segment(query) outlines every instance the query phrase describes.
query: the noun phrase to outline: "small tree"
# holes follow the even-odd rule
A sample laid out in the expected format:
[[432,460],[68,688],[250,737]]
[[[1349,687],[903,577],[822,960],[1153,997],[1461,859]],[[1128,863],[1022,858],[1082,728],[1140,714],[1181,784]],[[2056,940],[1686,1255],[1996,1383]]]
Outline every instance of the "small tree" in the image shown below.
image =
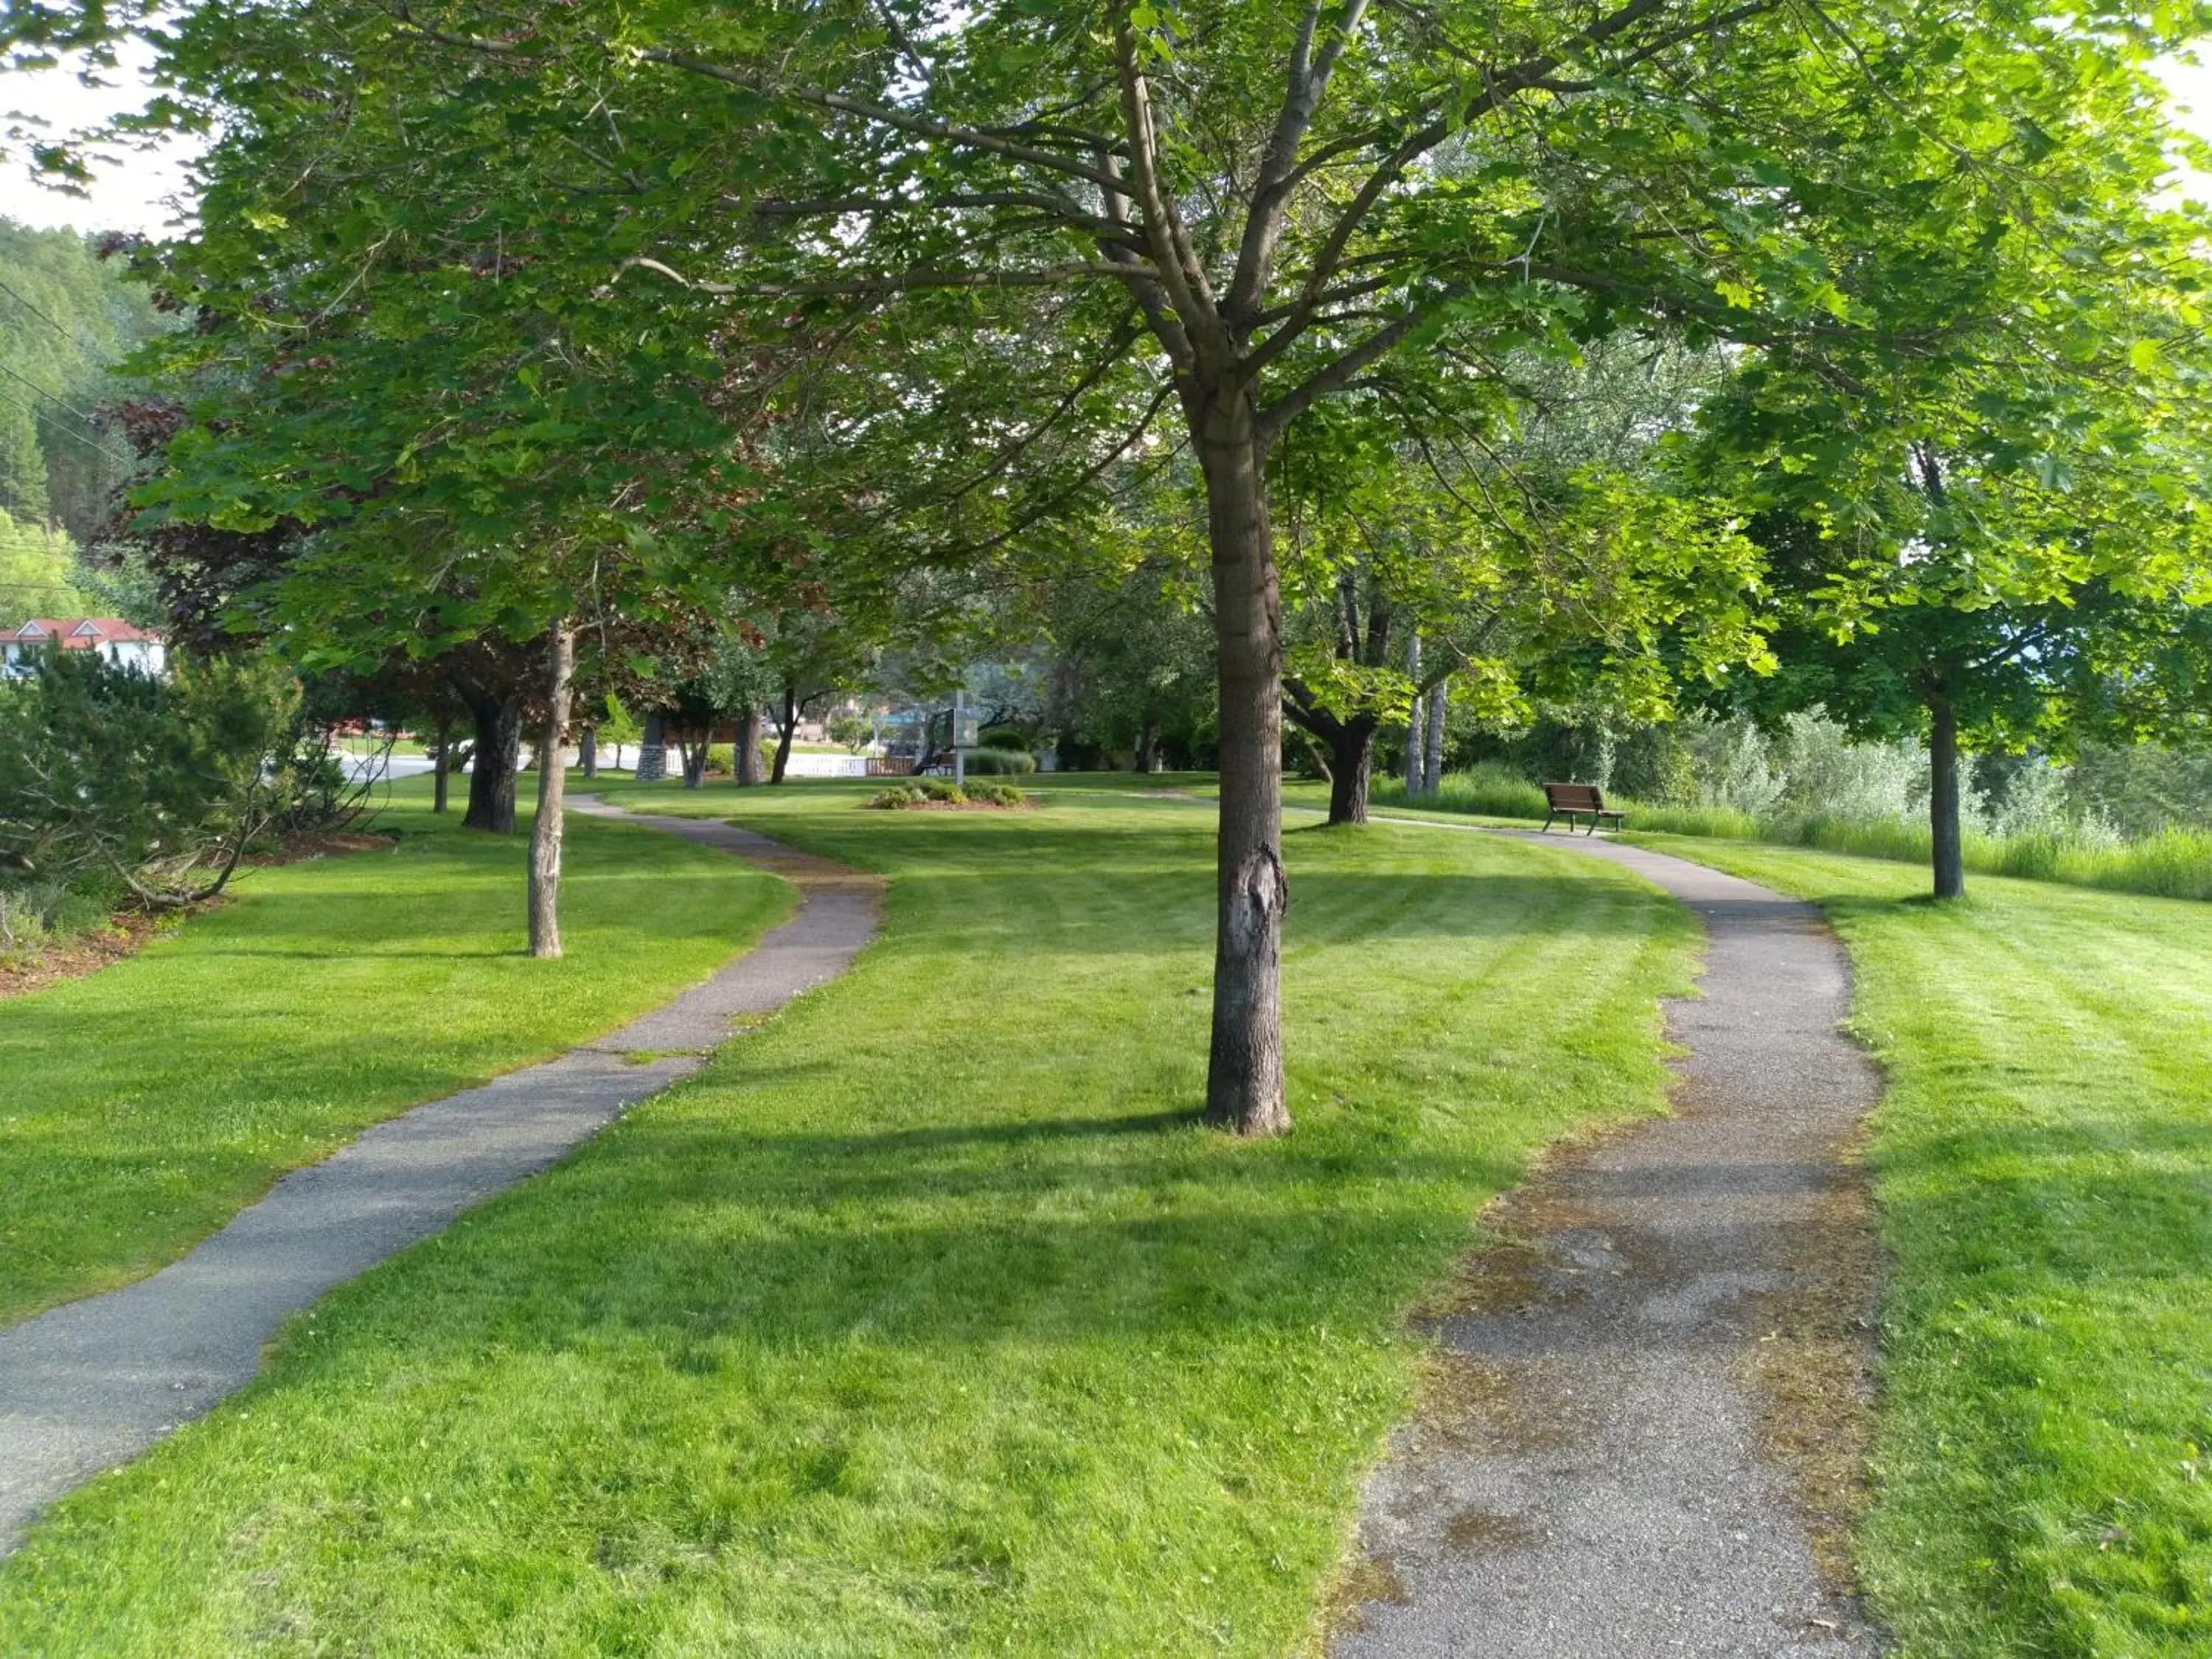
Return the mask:
[[144,905],[179,908],[215,897],[230,882],[248,845],[285,817],[303,794],[326,791],[327,755],[301,749],[295,723],[300,690],[286,672],[266,659],[236,658],[201,663],[180,655],[160,679],[87,653],[52,653],[30,677],[0,685],[0,867],[21,877],[75,881],[89,876],[119,883]]

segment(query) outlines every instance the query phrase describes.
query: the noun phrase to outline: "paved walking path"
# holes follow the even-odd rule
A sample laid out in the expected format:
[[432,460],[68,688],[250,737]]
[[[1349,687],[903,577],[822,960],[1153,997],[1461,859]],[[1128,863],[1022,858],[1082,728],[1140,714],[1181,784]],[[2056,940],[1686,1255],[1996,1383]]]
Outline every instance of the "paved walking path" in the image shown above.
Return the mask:
[[1689,1051],[1670,1118],[1638,1126],[1554,1158],[1493,1218],[1513,1243],[1476,1258],[1457,1311],[1437,1322],[1438,1384],[1370,1481],[1362,1526],[1366,1600],[1331,1648],[1337,1659],[1856,1659],[1879,1651],[1876,1637],[1816,1570],[1808,1510],[1836,1517],[1860,1449],[1852,1428],[1865,1419],[1877,1255],[1856,1182],[1839,1157],[1880,1090],[1876,1068],[1839,1030],[1850,993],[1847,959],[1814,909],[1745,881],[1648,850],[1583,838],[1574,847],[1641,873],[1689,904],[1710,934],[1702,998],[1668,1005],[1668,1036]]
[[[0,1554],[10,1550],[40,1509],[94,1474],[127,1461],[252,1379],[280,1322],[328,1290],[447,1225],[459,1213],[548,1165],[637,1102],[699,1068],[739,1019],[767,1014],[844,969],[878,927],[881,881],[743,830],[697,819],[639,816],[632,820],[730,853],[792,881],[801,891],[797,914],[702,983],[609,1036],[374,1126],[323,1163],[293,1172],[178,1262],[126,1288],[59,1307],[0,1333]],[[585,796],[572,809],[609,817],[630,817]]]

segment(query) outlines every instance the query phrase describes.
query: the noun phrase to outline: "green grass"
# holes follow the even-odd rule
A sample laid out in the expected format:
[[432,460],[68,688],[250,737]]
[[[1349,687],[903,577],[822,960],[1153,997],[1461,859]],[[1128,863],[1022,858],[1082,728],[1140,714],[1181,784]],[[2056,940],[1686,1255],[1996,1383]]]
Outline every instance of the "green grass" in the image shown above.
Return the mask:
[[806,1656],[1282,1654],[1306,1638],[1343,1552],[1359,1479],[1408,1405],[1420,1358],[1401,1316],[1470,1244],[1470,1217],[1543,1143],[1606,1112],[1656,1110],[1662,1089],[1655,998],[1684,986],[1695,933],[1685,912],[1619,871],[1552,848],[1389,828],[1292,833],[1285,988],[1294,1133],[1250,1146],[1198,1128],[1213,921],[1212,815],[1201,807],[1098,793],[1102,780],[1042,787],[1036,810],[994,815],[860,811],[872,782],[691,793],[603,783],[606,794],[744,820],[891,878],[885,932],[846,975],[730,1047],[697,1079],[637,1109],[573,1158],[328,1299],[287,1329],[261,1382],[133,1467],[66,1500],[0,1572],[0,1629],[16,1651],[109,1656],[321,1652]]
[[293,1167],[320,1158],[368,1124],[596,1036],[700,979],[787,910],[787,889],[724,854],[639,829],[571,817],[563,908],[565,959],[541,964],[522,955],[526,837],[483,837],[428,812],[414,784],[400,785],[381,825],[402,832],[398,848],[251,871],[234,884],[232,899],[95,975],[0,1004],[0,1322],[131,1279],[173,1259]]
[[2212,1652],[2212,932],[2199,905],[1984,877],[1950,907],[1920,900],[1918,874],[1893,863],[1741,843],[1642,836],[1651,844],[1821,902],[1850,948],[1857,975],[1856,1020],[1889,1073],[1871,1157],[1893,1277],[1887,1295],[1877,1503],[1861,1545],[1864,1577],[1905,1659],[2146,1659]]

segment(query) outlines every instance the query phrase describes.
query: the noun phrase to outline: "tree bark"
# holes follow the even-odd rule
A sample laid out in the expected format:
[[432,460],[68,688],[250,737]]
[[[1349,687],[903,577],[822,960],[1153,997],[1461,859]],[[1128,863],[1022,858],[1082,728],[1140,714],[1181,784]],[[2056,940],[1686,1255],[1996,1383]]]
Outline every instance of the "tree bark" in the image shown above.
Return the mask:
[[763,781],[760,752],[763,723],[762,711],[757,707],[749,706],[739,712],[737,722],[737,751],[733,760],[736,781],[740,787],[759,786]]
[[595,726],[586,725],[581,730],[580,736],[580,764],[583,775],[587,781],[595,780],[598,774],[598,757]]
[[1361,715],[1339,725],[1334,732],[1327,734],[1330,761],[1331,796],[1328,823],[1331,825],[1367,823],[1376,721],[1370,715]]
[[678,744],[684,788],[696,789],[702,787],[704,774],[711,747],[711,728],[695,741],[688,737],[679,736]]
[[798,715],[798,705],[795,686],[787,684],[784,689],[781,716],[779,725],[779,734],[769,781],[775,786],[784,782]]
[[451,717],[441,714],[434,738],[433,766],[434,813],[443,814],[448,811],[451,741]]
[[1441,682],[1431,689],[1428,700],[1427,730],[1425,747],[1423,793],[1432,797],[1438,792],[1442,776],[1447,697],[1447,683]]
[[518,695],[499,698],[471,694],[468,699],[475,732],[469,779],[469,804],[464,817],[465,826],[499,834],[513,834],[516,827],[515,802],[521,726],[521,700]]
[[[1423,788],[1425,775],[1424,748],[1425,732],[1424,697],[1416,692],[1407,725],[1404,760],[1405,782],[1409,795],[1418,795]],[[1421,648],[1418,632],[1409,632],[1407,653],[1407,673],[1417,687],[1421,682]]]
[[553,959],[562,955],[557,913],[562,867],[565,780],[562,753],[569,719],[574,658],[574,631],[564,623],[556,627],[549,641],[548,703],[537,755],[538,793],[532,838],[528,888],[528,928],[530,953],[533,958]]
[[1280,853],[1281,753],[1281,641],[1279,596],[1264,480],[1264,447],[1248,392],[1231,384],[1204,402],[1191,392],[1193,425],[1206,489],[1217,647],[1220,744],[1217,946],[1206,1116],[1208,1121],[1248,1136],[1279,1133],[1291,1127],[1284,1092],[1279,981],[1281,932],[1288,891]]
[[1929,800],[1934,896],[1940,901],[1963,896],[1965,887],[1960,818],[1956,709],[1948,698],[1940,696],[1930,698],[1931,729],[1929,748],[1931,788]]
[[647,713],[644,719],[638,758],[632,775],[635,782],[659,781],[665,777],[665,721],[661,713]]

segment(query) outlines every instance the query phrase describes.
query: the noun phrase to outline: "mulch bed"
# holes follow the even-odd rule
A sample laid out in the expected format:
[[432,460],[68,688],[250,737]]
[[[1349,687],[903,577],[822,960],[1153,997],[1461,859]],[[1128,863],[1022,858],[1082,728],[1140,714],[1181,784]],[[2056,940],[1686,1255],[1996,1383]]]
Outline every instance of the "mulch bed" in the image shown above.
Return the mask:
[[0,959],[0,1000],[30,994],[64,981],[84,977],[136,953],[148,940],[174,924],[168,916],[136,910],[117,914],[107,927],[64,944],[47,946],[27,962],[19,963]]
[[319,857],[388,849],[397,845],[399,838],[391,834],[348,830],[325,832],[304,832],[286,837],[277,847],[265,853],[251,854],[240,860],[243,867],[274,867]]

